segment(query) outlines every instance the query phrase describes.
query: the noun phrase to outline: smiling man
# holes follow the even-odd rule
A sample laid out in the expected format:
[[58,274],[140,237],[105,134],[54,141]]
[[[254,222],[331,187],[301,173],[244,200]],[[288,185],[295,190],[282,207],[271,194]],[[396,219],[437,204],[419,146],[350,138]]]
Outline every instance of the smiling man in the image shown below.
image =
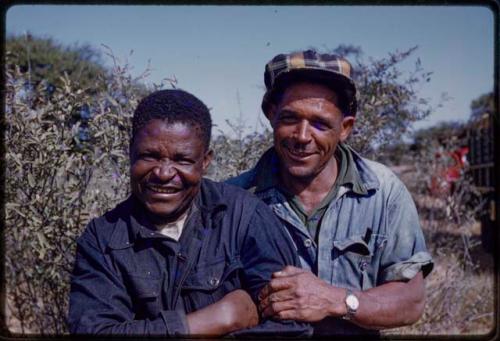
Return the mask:
[[255,167],[228,182],[250,190],[265,202],[281,220],[285,229],[294,241],[303,268],[290,266],[273,274],[273,278],[260,294],[260,309],[264,315],[283,320],[307,321],[313,323],[315,335],[353,334],[378,334],[377,329],[407,325],[416,321],[422,315],[425,298],[424,277],[432,270],[432,260],[426,249],[415,206],[408,191],[399,179],[385,166],[362,157],[345,143],[353,128],[357,109],[356,88],[351,76],[351,64],[337,55],[322,54],[310,50],[278,55],[266,65],[264,77],[266,90],[261,106],[274,131],[274,146],[264,154]]
[[210,148],[211,120],[208,109],[199,99],[182,90],[162,90],[149,95],[140,102],[134,114],[132,136],[130,143],[130,175],[132,194],[129,198],[103,216],[91,221],[77,243],[77,253],[70,294],[69,324],[71,332],[77,334],[108,334],[150,336],[208,335],[217,336],[252,327],[247,333],[278,333],[289,335],[308,333],[308,325],[292,322],[277,322],[264,318],[260,326],[256,306],[258,293],[271,278],[271,274],[289,264],[298,264],[291,242],[279,222],[264,203],[238,188],[203,178],[213,156]]

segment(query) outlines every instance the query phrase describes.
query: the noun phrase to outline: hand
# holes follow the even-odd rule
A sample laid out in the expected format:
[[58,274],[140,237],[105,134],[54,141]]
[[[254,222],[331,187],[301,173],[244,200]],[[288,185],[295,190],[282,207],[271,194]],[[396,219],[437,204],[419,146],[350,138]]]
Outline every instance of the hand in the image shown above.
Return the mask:
[[259,308],[263,317],[274,317],[280,319],[289,319],[301,321],[312,322],[320,321],[327,316],[341,316],[346,313],[346,309],[344,301],[346,294],[346,290],[341,288],[334,287],[328,284],[314,275],[310,271],[291,266],[287,266],[281,271],[274,273],[270,282],[263,288],[259,294]]
[[220,300],[208,306],[187,315],[189,329],[190,335],[201,335],[220,336],[238,330],[253,327],[257,325],[259,320],[257,308],[248,293],[241,289],[238,289],[227,294]]

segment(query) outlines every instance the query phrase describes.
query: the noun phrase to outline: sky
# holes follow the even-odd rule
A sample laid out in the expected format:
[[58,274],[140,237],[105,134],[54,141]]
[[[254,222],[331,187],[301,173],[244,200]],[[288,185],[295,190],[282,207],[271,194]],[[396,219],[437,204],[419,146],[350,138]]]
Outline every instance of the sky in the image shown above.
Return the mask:
[[[160,84],[162,79],[175,77],[178,81],[177,86],[194,94],[210,107],[216,128],[230,133],[226,120],[242,119],[249,131],[260,130],[268,124],[260,109],[261,100],[264,92],[263,77],[265,64],[277,54],[314,47],[323,51],[332,50],[340,44],[351,44],[362,48],[365,59],[386,57],[391,52],[406,50],[414,46],[419,46],[410,59],[401,64],[402,71],[408,72],[413,69],[416,59],[420,58],[423,69],[433,72],[431,81],[418,89],[420,95],[436,106],[445,92],[449,99],[429,117],[415,125],[415,129],[430,126],[442,121],[454,120],[466,121],[470,114],[470,102],[475,98],[494,89],[494,14],[488,7],[478,6],[261,6],[154,5],[17,5],[8,9],[5,22],[7,35],[29,33],[41,37],[50,37],[63,44],[89,44],[104,52],[103,44],[111,48],[116,58],[131,65],[133,75],[139,75],[150,65],[152,72],[145,82]],[[104,57],[105,65],[111,65],[111,59]]]

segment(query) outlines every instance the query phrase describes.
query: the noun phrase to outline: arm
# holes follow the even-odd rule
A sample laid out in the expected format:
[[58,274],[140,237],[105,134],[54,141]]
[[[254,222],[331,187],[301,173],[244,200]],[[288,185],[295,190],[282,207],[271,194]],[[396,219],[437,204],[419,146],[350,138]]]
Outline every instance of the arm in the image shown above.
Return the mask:
[[[346,293],[345,289],[329,285],[315,276],[310,271],[292,267],[287,267],[282,271],[275,274],[273,280],[262,291],[260,295],[261,299],[260,308],[264,316],[273,316],[280,319],[289,319],[312,322],[319,321],[328,316],[341,317],[347,313],[345,302]],[[372,329],[388,328],[402,326],[416,322],[423,312],[424,304],[424,283],[422,274],[420,271],[414,278],[407,282],[390,282],[365,291],[354,292],[360,303],[358,310],[351,321],[365,328]]]
[[255,305],[250,297],[243,290],[237,290],[228,294],[218,302],[186,316],[183,312],[168,310],[163,311],[154,319],[148,319],[136,320],[132,305],[132,301],[121,278],[108,262],[98,246],[97,239],[89,228],[78,241],[76,262],[72,277],[68,322],[71,333],[84,334],[150,335],[167,335],[171,336],[191,334],[210,335],[222,335],[240,328],[251,327],[257,323],[258,319]]
[[[425,297],[424,278],[432,269],[432,260],[426,249],[422,232],[420,228],[417,212],[409,193],[399,181],[395,184],[387,211],[388,241],[381,253],[378,271],[378,282],[376,287],[360,292],[354,292],[360,303],[357,313],[352,321],[360,326],[371,329],[395,327],[414,323],[423,313]],[[274,316],[280,318],[288,318],[312,322],[321,320],[327,316],[344,316],[347,309],[345,305],[346,289],[332,286],[305,270],[290,267],[273,275],[273,280],[261,293],[260,309],[264,312],[263,316]]]
[[[258,294],[263,287],[270,282],[273,273],[290,264],[298,266],[299,260],[294,248],[293,243],[278,219],[270,209],[265,204],[260,202],[257,206],[256,210],[241,241],[240,250],[242,250],[240,255],[243,266],[243,278],[242,285],[244,289],[248,291],[254,300],[258,301]],[[258,327],[234,335],[243,336],[261,336],[274,337],[275,335],[286,336],[307,336],[311,334],[312,330],[309,324],[288,320],[289,321],[280,320],[276,321],[265,316]]]
[[189,327],[189,334],[194,335],[218,336],[223,335],[239,330],[256,326],[259,322],[259,318],[256,306],[249,295],[243,290],[239,289],[229,293],[217,302],[187,315],[187,323]]

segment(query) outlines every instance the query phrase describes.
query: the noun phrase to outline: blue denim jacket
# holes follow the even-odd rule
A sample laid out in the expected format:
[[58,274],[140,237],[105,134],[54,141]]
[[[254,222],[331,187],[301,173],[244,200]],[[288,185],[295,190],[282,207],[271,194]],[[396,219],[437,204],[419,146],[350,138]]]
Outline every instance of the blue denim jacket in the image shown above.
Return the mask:
[[[154,228],[141,224],[141,204],[132,197],[101,217],[91,221],[77,243],[77,254],[72,278],[68,321],[71,333],[82,334],[155,335],[171,336],[187,334],[186,314],[202,308],[219,300],[226,294],[238,288],[244,288],[256,302],[259,291],[270,279],[272,273],[281,269],[288,264],[299,264],[291,242],[270,210],[259,200],[238,188],[204,179],[179,241],[175,241],[157,232]],[[259,326],[247,331],[248,335],[278,333],[286,335],[305,335],[310,333],[310,326],[301,323],[266,320]]]
[[[336,197],[330,204],[321,221],[318,243],[309,235],[308,230],[290,206],[285,196],[274,186],[271,177],[276,175],[279,170],[277,156],[272,148],[267,151],[254,168],[226,182],[251,190],[270,207],[283,223],[294,242],[303,268],[307,268],[329,284],[354,290],[366,290],[390,281],[406,281],[412,278],[421,270],[426,277],[433,268],[432,258],[427,251],[416,208],[409,192],[400,180],[386,167],[379,163],[362,158],[356,152],[349,148],[366,194],[355,193],[349,185],[341,185]],[[349,333],[362,331],[352,324],[336,319],[338,321],[323,321],[315,327],[315,334]]]

